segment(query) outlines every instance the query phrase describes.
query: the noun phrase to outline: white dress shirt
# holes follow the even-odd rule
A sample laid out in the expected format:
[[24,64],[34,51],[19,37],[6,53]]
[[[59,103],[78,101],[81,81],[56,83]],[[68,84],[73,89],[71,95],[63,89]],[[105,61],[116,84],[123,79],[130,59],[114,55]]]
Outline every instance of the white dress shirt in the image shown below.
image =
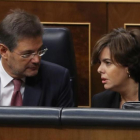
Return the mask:
[[[14,91],[14,88],[13,79],[4,69],[2,65],[1,59],[0,61],[0,106],[10,106],[12,95]],[[22,99],[24,95],[23,92],[24,94],[25,84],[25,78],[20,79],[23,81],[21,86],[20,91],[22,95]]]

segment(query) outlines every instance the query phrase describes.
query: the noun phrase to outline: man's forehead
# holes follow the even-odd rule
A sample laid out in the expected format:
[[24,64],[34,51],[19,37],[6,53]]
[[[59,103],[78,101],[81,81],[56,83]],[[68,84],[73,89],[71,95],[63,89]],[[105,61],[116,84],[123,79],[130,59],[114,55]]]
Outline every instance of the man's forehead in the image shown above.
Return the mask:
[[24,50],[29,50],[27,49],[32,50],[37,50],[41,48],[42,48],[43,44],[42,37],[37,37],[35,38],[25,38],[21,40],[20,39],[17,43],[17,47],[16,45],[15,49]]

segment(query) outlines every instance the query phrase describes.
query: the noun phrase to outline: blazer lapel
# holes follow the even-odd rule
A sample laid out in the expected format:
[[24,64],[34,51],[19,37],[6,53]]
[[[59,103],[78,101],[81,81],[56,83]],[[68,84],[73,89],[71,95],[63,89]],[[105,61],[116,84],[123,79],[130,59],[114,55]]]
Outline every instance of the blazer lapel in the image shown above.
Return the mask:
[[114,98],[113,96],[112,101],[111,108],[119,108],[120,106],[120,94],[116,92],[115,91]]
[[23,106],[37,106],[39,103],[40,97],[42,92],[40,79],[38,74],[37,76],[33,77],[27,78],[25,84],[25,88],[23,102]]

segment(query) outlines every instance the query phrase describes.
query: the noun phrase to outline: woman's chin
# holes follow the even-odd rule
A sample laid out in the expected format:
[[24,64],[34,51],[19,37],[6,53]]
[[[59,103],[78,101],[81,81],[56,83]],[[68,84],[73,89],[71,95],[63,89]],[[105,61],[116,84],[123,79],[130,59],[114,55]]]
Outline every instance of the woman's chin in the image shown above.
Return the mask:
[[104,86],[104,90],[105,89],[107,90],[111,88],[109,86],[105,84]]

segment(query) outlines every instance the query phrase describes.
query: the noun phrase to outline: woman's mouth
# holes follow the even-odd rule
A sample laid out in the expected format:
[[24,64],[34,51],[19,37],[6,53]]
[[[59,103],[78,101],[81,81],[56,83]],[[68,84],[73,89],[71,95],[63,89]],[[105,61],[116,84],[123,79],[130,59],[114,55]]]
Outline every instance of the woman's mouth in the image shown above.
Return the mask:
[[100,79],[102,79],[102,83],[105,84],[107,83],[107,79],[103,78]]

